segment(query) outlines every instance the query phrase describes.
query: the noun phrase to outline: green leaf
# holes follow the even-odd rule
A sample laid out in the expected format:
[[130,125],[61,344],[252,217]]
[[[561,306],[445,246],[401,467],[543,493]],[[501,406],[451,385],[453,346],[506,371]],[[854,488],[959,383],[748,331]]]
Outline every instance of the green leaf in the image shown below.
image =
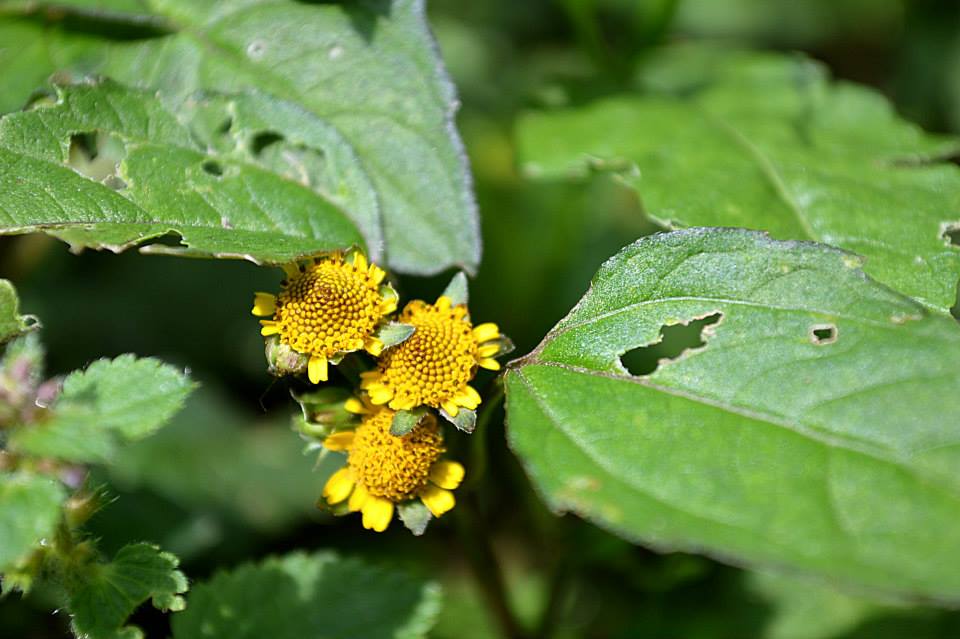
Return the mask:
[[398,322],[389,322],[381,327],[376,335],[383,343],[385,349],[401,343],[410,337],[415,331],[415,327],[411,325]]
[[0,570],[5,570],[19,562],[45,538],[50,539],[60,518],[61,504],[66,496],[63,487],[52,478],[21,473],[0,473]]
[[246,564],[232,571],[218,574],[209,581],[194,587],[187,610],[173,617],[174,639],[227,638],[236,639],[271,637],[275,639],[301,639],[305,637],[363,637],[373,639],[411,639],[425,636],[432,626],[440,607],[440,586],[389,569],[370,566],[358,560],[341,558],[329,551],[310,555],[299,553],[268,559],[258,564]]
[[445,409],[440,409],[440,414],[458,429],[463,432],[470,434],[475,430],[476,426],[477,414],[475,410],[460,408],[456,416],[451,416]]
[[425,418],[429,410],[425,407],[419,407],[412,410],[400,410],[395,413],[392,421],[390,430],[391,434],[398,437],[402,437],[409,433]]
[[453,305],[455,306],[468,303],[469,299],[468,283],[466,274],[462,272],[458,272],[453,277],[444,291],[442,295],[450,298]]
[[424,534],[429,524],[433,517],[432,514],[422,501],[416,499],[411,501],[405,502],[397,505],[397,509],[398,515],[405,527],[412,532],[414,536],[420,536]]
[[[857,256],[817,244],[773,241],[759,233],[737,230],[696,229],[647,237],[624,249],[601,268],[587,294],[531,355],[512,363],[506,375],[510,443],[549,505],[557,511],[572,510],[629,539],[659,548],[699,551],[738,563],[784,566],[888,592],[960,601],[960,576],[944,558],[960,553],[960,385],[960,329],[955,320],[927,313],[917,304],[864,277]],[[704,332],[705,346],[663,363],[650,375],[634,378],[620,363],[622,353],[659,342],[661,327],[717,314],[721,320]]]
[[[158,4],[131,23],[157,25],[150,37],[131,42],[100,41],[98,47],[68,46],[79,34],[63,24],[59,29],[38,29],[32,38],[20,36],[25,44],[59,54],[51,58],[73,73],[101,73],[128,84],[159,91],[174,112],[192,111],[194,101],[220,92],[233,109],[215,109],[206,127],[193,123],[194,135],[216,148],[251,156],[266,170],[283,174],[332,199],[358,224],[375,261],[383,251],[391,268],[410,273],[435,273],[455,265],[474,270],[480,255],[479,229],[466,158],[452,120],[458,104],[426,23],[423,0],[396,0],[380,3],[319,4],[288,0],[252,3],[238,0],[210,3],[175,0]],[[61,2],[30,2],[22,11],[62,6]],[[11,63],[0,56],[0,72],[6,77]],[[79,243],[96,241],[85,235],[69,239]],[[159,193],[153,207],[165,203]],[[54,70],[37,54],[40,65]]]
[[151,599],[154,607],[163,611],[177,611],[185,609],[185,601],[181,595],[188,590],[187,578],[177,568],[179,562],[175,556],[147,543],[136,543],[121,548],[111,562],[84,565],[78,572],[77,582],[69,586],[69,610],[72,617],[73,630],[76,635],[93,639],[112,639],[143,636],[137,629],[123,626],[129,617],[146,599]]
[[18,452],[43,457],[53,457],[78,462],[102,462],[108,460],[121,444],[144,438],[158,429],[178,411],[194,386],[187,375],[152,358],[138,359],[131,355],[123,355],[113,360],[104,359],[93,363],[86,370],[74,372],[65,379],[61,395],[51,408],[53,415],[44,423],[18,428],[11,436],[10,447]]
[[32,325],[29,318],[20,316],[18,312],[19,304],[15,289],[9,281],[0,278],[0,345],[28,330]]
[[[235,152],[214,152],[192,141],[190,130],[179,122],[152,93],[128,89],[109,81],[58,87],[58,104],[6,116],[0,123],[0,182],[7,197],[0,213],[0,232],[47,231],[74,245],[119,250],[175,231],[182,239],[184,247],[153,247],[153,251],[240,257],[269,262],[285,262],[308,253],[345,246],[361,241],[355,226],[333,202],[278,171],[264,168]],[[79,132],[96,132],[100,163],[110,156],[102,170],[92,163],[71,159],[70,140]]]
[[960,222],[960,169],[943,160],[960,147],[960,140],[935,138],[897,117],[884,99],[870,90],[844,83],[831,83],[821,68],[806,60],[768,55],[729,55],[713,61],[702,90],[616,96],[575,108],[526,115],[519,127],[519,147],[528,173],[543,176],[582,174],[592,169],[622,171],[620,179],[640,194],[645,212],[669,227],[706,226],[744,227],[769,231],[774,238],[816,240],[863,254],[868,275],[944,313],[954,304],[960,268],[960,248],[951,245],[945,233]]

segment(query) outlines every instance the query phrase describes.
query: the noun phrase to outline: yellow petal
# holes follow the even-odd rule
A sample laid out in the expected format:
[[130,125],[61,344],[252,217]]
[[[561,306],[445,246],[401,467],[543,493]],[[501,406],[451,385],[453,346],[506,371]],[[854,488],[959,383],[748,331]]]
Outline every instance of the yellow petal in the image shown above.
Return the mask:
[[389,387],[380,385],[368,387],[368,391],[371,402],[375,405],[381,405],[390,401],[394,396],[394,391]]
[[361,389],[367,389],[376,384],[381,376],[379,371],[375,370],[371,371],[360,372],[360,377],[361,381],[360,386]]
[[500,370],[501,367],[499,362],[494,359],[490,358],[486,358],[478,360],[478,365],[483,368],[488,370],[495,371]]
[[452,301],[449,297],[445,296],[440,296],[437,300],[435,306],[440,310],[445,311],[449,310],[452,306]]
[[278,324],[277,323],[264,320],[261,320],[262,327],[260,332],[262,336],[268,336],[278,334],[281,332]]
[[397,300],[394,298],[388,298],[383,301],[380,307],[380,312],[385,315],[392,313],[397,310]]
[[455,401],[451,400],[446,400],[441,403],[442,408],[452,417],[456,417],[459,412],[459,406]]
[[347,449],[352,445],[355,435],[354,431],[342,431],[329,435],[323,442],[324,447],[332,451],[342,451]]
[[477,405],[481,403],[482,399],[479,393],[471,386],[467,385],[464,389],[464,394],[469,398],[471,402]]
[[251,312],[253,315],[262,317],[271,316],[276,312],[276,299],[274,295],[267,293],[257,292],[255,295],[254,304]]
[[308,363],[308,377],[311,383],[318,384],[322,381],[328,381],[328,362],[325,356],[312,355]]
[[420,492],[420,499],[435,517],[439,517],[453,508],[455,504],[455,497],[451,491],[433,485],[429,485]]
[[284,264],[282,268],[287,278],[288,279],[292,279],[300,275],[300,271],[299,267],[295,264]]
[[372,496],[368,496],[362,507],[362,518],[364,528],[373,530],[377,532],[382,532],[388,527],[393,515],[394,506],[392,502],[384,498]]
[[351,512],[356,512],[361,510],[369,497],[369,494],[365,487],[361,484],[357,484],[348,502],[348,510]]
[[348,467],[344,467],[335,472],[327,481],[323,490],[323,495],[331,505],[341,502],[349,496],[354,486],[354,482],[351,475]]
[[473,329],[473,333],[478,342],[481,343],[494,339],[500,336],[499,327],[494,323],[485,323],[477,326]]
[[358,251],[354,253],[353,260],[353,264],[357,271],[363,272],[367,270],[369,266],[365,256],[360,252]]
[[365,340],[364,345],[365,350],[375,357],[379,357],[383,351],[384,345],[380,339],[372,337],[370,337]]
[[456,489],[462,481],[465,475],[465,470],[462,464],[454,461],[443,460],[436,463],[432,466],[429,474],[429,478],[432,483],[442,488],[450,490]]
[[370,278],[374,283],[378,285],[382,282],[386,275],[386,273],[384,270],[373,264],[371,264],[368,273]]
[[487,358],[495,355],[499,352],[501,347],[500,344],[495,343],[493,344],[486,344],[479,347],[477,353],[480,358]]
[[390,401],[389,407],[394,410],[411,410],[417,406],[417,402],[415,398],[409,395],[404,397],[394,397],[392,401]]
[[368,412],[363,402],[357,398],[350,398],[345,402],[344,407],[345,410],[353,414],[362,415]]

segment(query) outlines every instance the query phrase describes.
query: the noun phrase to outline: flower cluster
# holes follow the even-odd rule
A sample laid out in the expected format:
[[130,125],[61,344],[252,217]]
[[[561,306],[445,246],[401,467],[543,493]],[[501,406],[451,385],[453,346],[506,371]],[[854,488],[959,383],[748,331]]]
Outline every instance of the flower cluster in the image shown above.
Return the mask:
[[312,385],[328,381],[330,365],[339,365],[348,354],[363,350],[375,359],[360,376],[358,391],[341,406],[353,418],[327,426],[312,424],[310,433],[325,450],[346,453],[346,464],[329,478],[323,490],[323,502],[336,513],[361,512],[364,528],[383,532],[398,509],[410,529],[409,520],[441,516],[455,505],[454,491],[466,474],[462,464],[442,458],[446,450],[440,421],[430,408],[466,432],[473,431],[481,395],[470,384],[479,368],[500,370],[496,357],[510,350],[509,342],[492,322],[473,326],[467,307],[465,279],[460,274],[434,304],[413,299],[394,320],[398,297],[381,268],[369,262],[358,249],[343,253],[337,252],[284,268],[286,275],[279,294],[256,293],[252,313],[261,318],[261,333],[266,339],[271,371],[277,374],[306,373]]

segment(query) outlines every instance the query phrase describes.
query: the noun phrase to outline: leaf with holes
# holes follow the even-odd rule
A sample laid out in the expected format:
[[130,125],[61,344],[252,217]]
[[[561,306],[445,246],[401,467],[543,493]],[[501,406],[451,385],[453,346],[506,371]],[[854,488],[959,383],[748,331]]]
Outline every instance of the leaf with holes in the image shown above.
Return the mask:
[[[557,511],[572,510],[629,539],[660,548],[699,551],[737,563],[783,566],[892,593],[960,601],[960,575],[946,558],[960,554],[960,369],[960,329],[954,320],[933,313],[863,276],[857,256],[818,244],[774,241],[759,233],[738,230],[696,229],[651,236],[626,248],[600,268],[587,294],[530,355],[511,364],[506,375],[510,443],[547,502]],[[621,366],[621,354],[657,342],[663,326],[719,314],[719,321],[703,330],[704,347],[687,351],[643,378],[632,376]]]
[[177,568],[180,561],[170,553],[162,552],[152,544],[138,543],[122,547],[112,561],[82,566],[69,585],[69,609],[75,636],[93,639],[112,639],[144,636],[137,629],[123,625],[139,605],[149,599],[157,609],[178,611],[186,607],[182,594],[188,590],[187,578]]
[[[116,250],[172,232],[179,233],[191,253],[246,257],[257,261],[284,262],[304,254],[361,242],[355,226],[336,205],[299,183],[241,157],[205,150],[193,141],[190,131],[150,93],[125,88],[107,80],[94,83],[60,86],[58,104],[6,116],[0,123],[0,183],[6,196],[0,208],[0,225],[5,232],[47,231],[77,246],[107,247]],[[86,157],[68,144],[72,138],[91,146]],[[77,132],[90,133],[85,140]]]
[[[137,10],[128,2],[110,2],[105,11],[90,13],[87,1],[66,8],[60,1],[16,3],[0,22],[0,34],[11,28],[37,52],[37,64],[52,73],[51,59],[73,73],[100,73],[128,84],[159,92],[171,111],[181,114],[199,111],[190,123],[192,136],[226,156],[217,160],[223,176],[198,174],[196,157],[180,155],[168,170],[179,179],[151,196],[134,222],[171,222],[165,214],[178,205],[191,220],[203,221],[203,231],[183,240],[197,251],[246,255],[267,261],[280,260],[242,228],[237,209],[261,221],[248,231],[277,230],[282,237],[277,252],[294,253],[353,243],[348,220],[336,219],[340,208],[359,228],[374,259],[384,253],[391,268],[410,273],[434,273],[459,264],[472,271],[480,260],[479,226],[465,156],[452,119],[458,104],[426,24],[423,0],[398,0],[338,5],[293,1],[254,3],[235,0],[213,3],[176,0]],[[101,41],[95,46],[67,21],[50,30],[43,21],[76,10],[108,28],[113,23],[142,36],[131,41]],[[158,224],[158,228],[121,229],[106,237],[72,231],[66,238],[76,244],[122,246],[162,234],[174,226]],[[100,221],[106,216],[133,215],[114,193],[74,198]],[[17,209],[43,228],[61,221],[57,207],[40,194]],[[169,158],[142,155],[138,177],[144,181]],[[260,173],[282,177],[283,193],[273,193]],[[29,165],[30,183],[47,186],[50,176]],[[207,234],[220,238],[238,237],[229,247],[211,247]],[[211,209],[224,213],[235,234],[220,231],[220,218]],[[226,181],[251,189],[220,193]],[[17,62],[0,56],[3,75]],[[14,221],[6,232],[26,230]],[[248,176],[258,168],[258,181]]]
[[53,405],[49,419],[41,423],[23,426],[13,431],[8,444],[15,453],[83,462],[107,461],[120,444],[145,438],[160,427],[178,411],[194,386],[187,375],[152,358],[138,359],[131,355],[124,355],[112,360],[103,359],[93,363],[86,370],[74,372],[65,379],[61,395]]
[[440,592],[437,584],[410,577],[394,570],[372,566],[358,560],[340,558],[332,552],[311,554],[295,553],[254,564],[247,564],[229,572],[220,573],[207,582],[194,587],[187,610],[173,618],[174,639],[192,639],[230,637],[234,639],[252,639],[268,636],[274,639],[301,639],[305,637],[363,637],[371,639],[411,639],[425,637],[433,624],[440,607]]
[[617,96],[572,109],[528,114],[519,127],[521,155],[529,173],[544,176],[579,174],[591,169],[620,169],[623,182],[638,191],[648,214],[670,227],[703,226],[743,227],[769,231],[774,238],[818,240],[866,256],[865,270],[870,276],[944,313],[955,301],[960,268],[960,247],[951,244],[948,232],[960,223],[960,169],[942,159],[960,149],[960,141],[930,137],[895,115],[887,102],[874,92],[850,84],[829,82],[821,68],[806,60],[745,53],[719,62],[701,90]]
[[20,561],[45,538],[50,539],[60,518],[61,505],[66,496],[64,489],[58,482],[51,478],[23,473],[0,473],[0,571],[5,570]]

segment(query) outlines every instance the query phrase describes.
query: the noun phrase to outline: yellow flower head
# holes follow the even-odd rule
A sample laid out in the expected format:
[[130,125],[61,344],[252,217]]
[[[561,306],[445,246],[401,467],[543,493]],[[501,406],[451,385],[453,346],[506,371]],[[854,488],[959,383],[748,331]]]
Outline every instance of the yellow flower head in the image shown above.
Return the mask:
[[395,505],[418,498],[434,516],[438,517],[453,508],[455,500],[452,490],[458,486],[464,477],[464,467],[459,463],[439,459],[445,451],[441,432],[434,416],[429,414],[410,432],[403,436],[393,436],[390,431],[395,412],[386,408],[365,406],[354,400],[348,403],[348,410],[366,413],[360,425],[354,431],[342,431],[329,436],[324,443],[327,449],[347,452],[347,464],[331,476],[324,487],[323,496],[331,506],[346,501],[349,512],[362,512],[363,527],[381,532],[387,528],[392,519]]
[[411,301],[404,309],[398,321],[415,327],[415,331],[408,339],[384,351],[376,370],[363,374],[362,388],[366,389],[372,402],[378,405],[387,404],[394,410],[408,410],[424,405],[444,409],[452,418],[458,415],[460,408],[475,409],[481,401],[479,394],[469,384],[475,375],[478,366],[492,370],[499,370],[499,364],[493,357],[502,351],[501,334],[496,324],[487,323],[474,327],[468,317],[466,305],[453,305],[448,297],[442,296],[432,305],[419,300]]
[[388,284],[384,284],[385,272],[375,265],[369,264],[362,253],[355,251],[345,257],[339,253],[314,260],[309,266],[285,266],[287,278],[282,284],[282,291],[276,296],[266,293],[256,293],[252,314],[273,319],[261,320],[263,336],[278,335],[282,343],[301,353],[309,355],[308,376],[313,384],[328,380],[328,361],[338,362],[345,353],[364,349],[376,356],[383,350],[383,343],[374,335],[385,316],[396,310],[396,295]]

